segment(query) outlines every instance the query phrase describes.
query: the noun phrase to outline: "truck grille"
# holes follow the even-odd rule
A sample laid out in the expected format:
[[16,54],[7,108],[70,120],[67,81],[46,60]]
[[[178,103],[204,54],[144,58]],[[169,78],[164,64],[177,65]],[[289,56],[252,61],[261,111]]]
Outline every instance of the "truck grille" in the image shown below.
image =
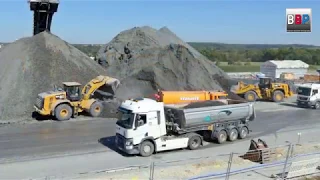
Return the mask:
[[44,108],[43,107],[43,98],[42,97],[38,97],[36,100],[35,106],[40,109]]
[[116,142],[118,146],[118,147],[125,148],[125,138],[119,134],[116,134],[116,138],[115,136],[116,140]]
[[308,97],[299,97],[299,100],[306,101],[308,100]]

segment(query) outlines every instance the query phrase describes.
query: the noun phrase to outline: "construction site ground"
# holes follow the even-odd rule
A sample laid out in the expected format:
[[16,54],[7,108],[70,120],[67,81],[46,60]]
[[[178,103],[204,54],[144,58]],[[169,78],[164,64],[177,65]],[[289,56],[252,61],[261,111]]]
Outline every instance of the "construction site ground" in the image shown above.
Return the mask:
[[[114,145],[115,123],[115,119],[99,118],[94,119],[87,117],[65,122],[48,121],[22,124],[5,125],[0,128],[0,140],[1,144],[0,151],[0,179],[44,178],[46,177],[55,178],[79,178],[78,174],[89,173],[88,179],[95,174],[89,172],[98,172],[103,170],[140,165],[148,166],[152,160],[158,162],[167,161],[182,160],[186,157],[190,158],[209,157],[214,157],[220,154],[226,154],[234,150],[246,152],[248,148],[250,138],[260,137],[268,135],[265,139],[270,146],[283,144],[287,141],[297,141],[297,132],[302,132],[301,141],[305,143],[316,139],[319,135],[319,111],[311,109],[303,109],[295,107],[295,96],[285,102],[280,104],[269,102],[257,102],[255,106],[257,113],[257,119],[249,125],[253,131],[249,139],[223,145],[219,145],[215,143],[206,143],[204,147],[196,151],[182,150],[160,153],[148,158],[138,157],[140,156],[127,157],[117,152]],[[87,176],[80,176],[84,178]]]
[[[154,174],[153,179],[187,179],[212,174],[218,174],[225,173],[227,170],[230,154],[222,154],[226,148],[231,149],[235,152],[232,161],[231,171],[247,168],[259,165],[259,164],[241,158],[238,156],[246,153],[248,147],[249,141],[244,141],[242,142],[236,143],[222,147],[217,148],[210,152],[201,149],[197,154],[201,154],[201,156],[198,155],[199,159],[194,155],[189,153],[184,156],[190,158],[185,160],[165,161],[161,162],[156,159],[150,161],[155,161]],[[134,167],[130,170],[115,172],[111,171],[91,173],[86,175],[79,176],[73,179],[149,179],[150,175],[150,167]],[[273,135],[259,137],[267,142],[269,146],[277,147],[278,155],[279,159],[284,159],[289,146],[281,146],[289,143],[291,138],[293,143],[298,143],[298,138],[294,140],[290,137],[295,136],[297,137],[295,132],[289,129],[284,129],[279,131],[277,136]],[[304,143],[295,147],[294,154],[299,155],[307,153],[313,153],[317,152],[320,153],[320,142],[312,142],[307,138],[317,139],[317,137],[320,133],[316,130],[307,130],[298,131],[302,133],[307,137],[299,140],[299,144]],[[282,173],[283,169],[283,165],[243,172],[235,175],[231,175],[230,179],[268,179],[277,174]],[[304,160],[316,157],[319,157],[319,154],[301,158],[297,158],[294,160]],[[211,179],[225,179],[225,177],[221,176],[216,177],[212,176]],[[207,157],[203,156],[207,154]]]

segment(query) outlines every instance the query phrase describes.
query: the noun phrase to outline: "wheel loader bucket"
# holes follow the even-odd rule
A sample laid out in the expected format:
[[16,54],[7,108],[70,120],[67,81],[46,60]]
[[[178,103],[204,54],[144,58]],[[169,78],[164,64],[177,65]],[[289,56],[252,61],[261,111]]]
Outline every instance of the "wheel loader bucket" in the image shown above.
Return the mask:
[[268,146],[264,140],[258,139],[258,142],[252,139],[249,147],[249,151],[245,154],[241,156],[240,157],[244,159],[250,160],[250,161],[259,163],[263,163],[263,155],[262,150],[266,151],[265,150],[269,147]]
[[110,99],[108,98],[113,98],[120,84],[120,81],[119,80],[114,78],[104,76],[106,77],[103,78],[108,78],[108,79],[105,83],[105,84],[98,88],[96,91],[98,93],[105,98]]

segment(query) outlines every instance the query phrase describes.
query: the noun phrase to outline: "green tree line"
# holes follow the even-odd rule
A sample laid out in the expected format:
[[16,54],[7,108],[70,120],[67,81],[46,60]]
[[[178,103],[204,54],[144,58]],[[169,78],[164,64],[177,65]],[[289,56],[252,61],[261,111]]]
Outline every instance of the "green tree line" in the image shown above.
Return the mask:
[[88,44],[90,45],[77,44],[73,44],[74,48],[75,47],[86,54],[90,57],[96,57],[97,54],[101,46],[99,45],[94,45]]
[[209,59],[218,63],[221,62],[228,62],[228,64],[237,64],[237,62],[264,62],[268,60],[301,60],[311,65],[320,65],[320,49],[316,48],[306,48],[286,47],[281,48],[277,48],[259,49],[239,49],[219,50],[212,48],[206,48],[198,49],[201,53]]

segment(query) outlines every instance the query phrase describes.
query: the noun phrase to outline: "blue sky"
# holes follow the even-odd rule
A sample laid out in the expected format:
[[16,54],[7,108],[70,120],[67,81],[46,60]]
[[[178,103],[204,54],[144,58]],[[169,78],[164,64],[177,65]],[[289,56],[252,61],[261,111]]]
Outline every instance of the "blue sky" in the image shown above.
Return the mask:
[[[291,43],[320,45],[320,4],[318,0],[309,1],[305,0],[268,0],[242,0],[222,0],[218,1],[210,0],[186,1],[178,0],[174,1],[164,0],[160,1],[148,0],[133,0],[129,1],[117,0],[60,0],[60,5],[58,11],[54,16],[51,32],[71,43],[105,43],[109,41],[121,31],[137,26],[149,25],[155,28],[160,28],[165,25],[185,41],[209,42],[238,43],[244,44],[246,43],[289,44]],[[6,42],[13,41],[19,38],[32,35],[32,13],[29,9],[28,4],[26,0],[2,0],[0,8],[0,42]],[[285,8],[312,8],[312,33],[285,33]]]

